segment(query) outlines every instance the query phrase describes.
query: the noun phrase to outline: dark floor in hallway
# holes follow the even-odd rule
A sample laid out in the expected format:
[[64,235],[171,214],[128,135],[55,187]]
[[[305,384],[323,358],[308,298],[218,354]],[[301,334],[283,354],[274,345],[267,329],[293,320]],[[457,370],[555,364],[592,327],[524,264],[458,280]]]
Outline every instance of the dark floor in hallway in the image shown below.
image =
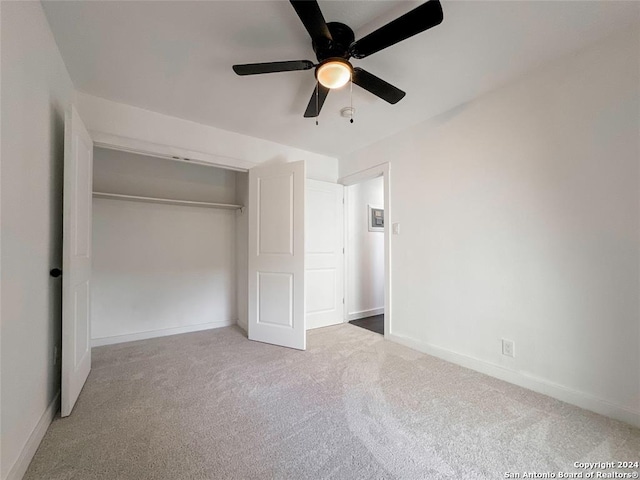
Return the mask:
[[380,334],[384,335],[384,314],[379,314],[381,315],[377,315],[356,320],[353,320],[348,323],[371,331]]

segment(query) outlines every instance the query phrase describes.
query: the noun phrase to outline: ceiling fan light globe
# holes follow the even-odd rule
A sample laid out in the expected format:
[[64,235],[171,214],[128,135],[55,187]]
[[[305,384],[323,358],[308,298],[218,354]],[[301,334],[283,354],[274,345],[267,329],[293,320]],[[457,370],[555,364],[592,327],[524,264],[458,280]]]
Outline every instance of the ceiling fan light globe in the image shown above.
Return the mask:
[[332,89],[340,88],[347,84],[351,78],[351,70],[350,66],[347,62],[335,60],[336,61],[329,61],[319,66],[316,75],[320,84],[327,88]]

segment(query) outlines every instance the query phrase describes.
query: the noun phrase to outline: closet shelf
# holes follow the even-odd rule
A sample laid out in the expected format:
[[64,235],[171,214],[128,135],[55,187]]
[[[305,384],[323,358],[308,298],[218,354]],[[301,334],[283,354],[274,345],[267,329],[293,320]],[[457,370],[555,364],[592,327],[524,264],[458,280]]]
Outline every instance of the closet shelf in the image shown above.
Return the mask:
[[244,209],[243,205],[196,201],[173,199],[149,197],[120,194],[101,192],[93,192],[93,197],[97,198],[114,199],[141,202],[186,206],[212,208],[229,209],[233,210]]

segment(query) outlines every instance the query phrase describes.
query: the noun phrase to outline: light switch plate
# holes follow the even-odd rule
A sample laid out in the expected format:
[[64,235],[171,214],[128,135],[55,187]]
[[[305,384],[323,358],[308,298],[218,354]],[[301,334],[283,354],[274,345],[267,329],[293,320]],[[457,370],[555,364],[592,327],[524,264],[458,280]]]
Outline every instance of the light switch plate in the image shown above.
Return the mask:
[[393,223],[392,226],[392,233],[395,235],[399,235],[400,233],[400,224],[398,223]]

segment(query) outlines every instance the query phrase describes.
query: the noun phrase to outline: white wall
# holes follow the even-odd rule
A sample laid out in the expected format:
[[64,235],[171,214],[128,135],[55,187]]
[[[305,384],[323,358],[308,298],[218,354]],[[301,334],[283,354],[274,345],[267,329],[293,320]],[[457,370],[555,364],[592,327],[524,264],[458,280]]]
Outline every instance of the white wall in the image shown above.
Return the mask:
[[384,313],[384,232],[370,232],[368,224],[368,205],[384,208],[384,184],[383,177],[378,177],[346,188],[347,220],[347,317],[351,320]]
[[[401,223],[401,235],[392,237],[392,332],[396,339],[412,346],[640,426],[640,313],[639,309],[640,225],[639,177],[640,81],[640,35],[637,27],[546,66],[482,98],[341,159],[341,177],[382,162],[391,161],[391,217],[385,221]],[[501,337],[515,341],[516,358],[501,356]]]
[[235,211],[143,203],[94,198],[93,217],[92,327],[93,344],[97,345],[236,324],[235,225]]
[[[99,345],[218,327],[237,323],[236,296],[235,225],[236,211],[204,208],[154,204],[94,198],[93,213],[92,329],[93,345]],[[94,191],[222,203],[236,203],[236,173],[232,171],[96,148],[94,158]]]
[[62,220],[61,216],[64,113],[73,96],[73,86],[59,53],[39,2],[0,2],[1,60],[1,234],[0,270],[1,360],[1,433],[0,478],[21,478],[57,407],[54,402],[59,391],[59,356],[54,366],[54,347],[60,345],[61,299],[61,280],[49,278],[49,268],[61,266]]
[[94,191],[99,191],[144,196],[174,198],[186,200],[236,204],[236,172],[213,167],[140,155],[101,148],[94,148]]
[[285,162],[306,160],[307,178],[332,182],[337,181],[338,167],[337,159],[269,141],[177,118],[81,93],[77,93],[79,113],[94,138],[99,132],[101,140],[110,136],[117,136],[132,139],[131,145],[141,142],[148,142],[157,146],[167,146],[180,147],[188,151],[191,158],[246,169],[258,164],[268,162]]

